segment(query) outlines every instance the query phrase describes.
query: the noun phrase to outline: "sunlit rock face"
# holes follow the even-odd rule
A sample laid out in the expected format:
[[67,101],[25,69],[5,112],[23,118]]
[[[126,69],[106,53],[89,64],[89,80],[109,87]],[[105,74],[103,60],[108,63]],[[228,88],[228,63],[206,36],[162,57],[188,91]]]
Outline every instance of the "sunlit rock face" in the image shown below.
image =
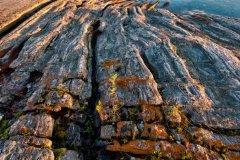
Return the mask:
[[60,158],[67,159],[119,159],[123,158],[156,159],[166,158],[181,159],[217,159],[221,158],[240,159],[240,82],[240,65],[239,61],[240,41],[240,19],[207,14],[200,12],[189,12],[183,15],[176,15],[164,9],[155,9],[158,3],[147,3],[127,1],[74,1],[58,0],[46,6],[9,32],[5,32],[0,40],[0,138],[0,159],[39,159],[48,160]]

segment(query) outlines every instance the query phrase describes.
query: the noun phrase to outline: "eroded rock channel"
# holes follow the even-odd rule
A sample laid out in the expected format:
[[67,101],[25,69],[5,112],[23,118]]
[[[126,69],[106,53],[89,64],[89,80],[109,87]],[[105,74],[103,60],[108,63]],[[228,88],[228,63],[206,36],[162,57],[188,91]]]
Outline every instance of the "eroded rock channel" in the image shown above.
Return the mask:
[[191,12],[181,15],[176,15],[164,9],[155,9],[158,2],[144,3],[140,1],[78,1],[58,0],[49,4],[17,26],[10,32],[0,39],[0,160],[15,159],[51,160],[56,159],[70,160],[97,159],[140,159],[240,159],[240,65],[239,61],[240,41],[240,19],[207,14],[200,12]]

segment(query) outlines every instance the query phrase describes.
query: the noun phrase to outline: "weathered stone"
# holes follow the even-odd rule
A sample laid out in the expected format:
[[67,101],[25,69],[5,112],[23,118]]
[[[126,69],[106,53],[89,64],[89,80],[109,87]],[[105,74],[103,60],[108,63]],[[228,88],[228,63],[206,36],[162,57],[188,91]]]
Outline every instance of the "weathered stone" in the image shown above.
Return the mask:
[[117,125],[117,131],[116,136],[123,138],[132,137],[132,138],[136,137],[139,133],[139,131],[136,124],[134,122],[130,121],[120,121],[122,122],[118,122]]
[[[239,42],[240,42],[239,39],[238,34],[239,36],[239,31],[236,29],[239,28],[239,21],[236,23],[234,18],[230,18],[230,19],[227,17],[216,15],[210,15],[203,12],[197,11],[194,12],[188,12],[187,14],[183,15],[184,19],[191,21],[199,30],[203,31],[203,34],[205,34],[216,40],[219,43],[224,43],[228,45],[228,47],[233,48],[238,48],[240,47]],[[230,29],[226,31],[227,28],[229,28]],[[201,25],[201,24],[205,24],[206,25]]]
[[46,138],[39,138],[32,136],[26,136],[19,135],[9,138],[13,141],[17,141],[20,144],[26,144],[32,146],[38,147],[51,148],[52,146],[52,141]]
[[199,145],[196,145],[190,144],[190,152],[191,158],[196,159],[202,160],[211,159],[219,159],[222,157],[217,153],[212,151]]
[[240,153],[238,152],[232,152],[230,151],[226,153],[226,158],[230,160],[233,160],[240,159]]
[[90,87],[93,87],[89,84],[86,84],[83,80],[79,79],[73,79],[70,84],[70,87],[69,88],[71,93],[75,95],[78,95],[80,99],[81,100],[85,100],[91,97],[91,92],[92,88]]
[[[240,152],[240,143],[236,141],[234,141],[229,144],[225,142],[223,142],[229,149],[230,150]],[[235,137],[238,141],[239,140],[239,137]],[[228,139],[228,138],[227,137],[227,139]],[[231,145],[231,143],[232,143],[232,144]],[[238,138],[238,139],[237,139],[237,138]]]
[[[155,81],[151,72],[147,66],[146,63],[141,55],[142,53],[132,41],[124,40],[122,39],[127,39],[123,30],[122,25],[126,19],[124,18],[124,14],[118,14],[118,11],[113,8],[109,7],[105,11],[101,19],[105,24],[106,26],[97,40],[96,48],[97,68],[97,82],[100,83],[99,89],[101,96],[101,100],[105,106],[105,104],[111,104],[111,99],[113,98],[109,91],[112,87],[116,88],[116,100],[119,104],[129,106],[135,106],[139,104],[162,104],[162,99],[157,89],[157,85]],[[117,75],[114,85],[110,81],[113,75]],[[112,14],[111,18],[107,17]],[[116,19],[113,23],[112,19]],[[118,38],[121,37],[122,41]]]
[[63,154],[61,158],[61,160],[83,160],[83,157],[80,157],[79,153],[75,151],[71,150],[67,150],[66,153]]
[[12,136],[19,134],[22,135],[31,135],[39,137],[51,137],[52,135],[53,130],[54,120],[50,115],[46,114],[36,114],[38,115],[30,114],[26,114],[28,115],[24,115],[18,118],[18,120],[11,126],[9,134]]
[[17,141],[9,140],[5,141],[0,142],[0,158],[1,160],[14,159],[26,159],[39,160],[37,159],[46,160],[54,160],[54,156],[53,152],[49,149],[43,148],[39,148],[31,146],[26,144],[22,144]]
[[141,135],[141,137],[150,139],[155,140],[163,139],[167,139],[168,135],[164,126],[160,125],[152,124],[148,125],[150,124],[145,124],[144,127],[144,129]]
[[193,128],[193,132],[192,133],[197,139],[197,141],[201,142],[210,147],[214,146],[216,148],[219,150],[223,147],[226,146],[229,150],[236,151],[240,152],[240,137],[238,136],[228,136],[220,134],[213,133],[212,131],[209,131],[205,129],[199,128]]
[[101,106],[101,110],[98,111],[98,113],[100,117],[101,121],[104,121],[102,122],[107,121],[111,121],[111,109],[108,107]]
[[[44,112],[50,113],[60,121],[55,124],[68,126],[66,144],[59,144],[54,141],[55,145],[66,145],[66,147],[77,147],[82,149],[86,146],[94,146],[92,137],[96,132],[104,141],[99,141],[99,146],[106,146],[107,151],[118,152],[125,152],[146,157],[156,151],[164,158],[185,159],[189,150],[193,159],[218,159],[225,156],[230,159],[239,159],[239,146],[240,112],[239,107],[240,69],[239,60],[240,24],[239,19],[208,14],[196,11],[176,15],[164,9],[153,9],[160,2],[125,1],[118,0],[92,1],[58,0],[43,8],[37,13],[27,19],[0,40],[0,112],[23,110],[28,114],[20,117],[10,128],[10,139],[0,146],[0,160],[10,154],[12,159],[53,159],[52,151],[41,147],[51,146],[46,137],[52,137],[54,119]],[[93,126],[94,132],[88,135],[79,126]],[[102,105],[96,108],[99,114],[100,120],[93,109],[98,98]],[[75,159],[77,153],[69,152],[63,157]],[[94,117],[94,121],[89,122],[85,110]],[[197,124],[209,129],[196,128],[192,129]],[[169,132],[169,124],[175,124],[170,126],[172,128]],[[116,140],[125,143],[120,145]],[[112,139],[115,144],[110,144]]]
[[165,112],[165,117],[167,121],[173,124],[180,124],[181,122],[182,121],[181,116],[179,112],[180,112],[178,107],[174,106],[163,106],[164,114]]
[[[97,80],[100,84],[99,89],[102,103],[109,104],[111,99],[109,92],[109,79],[112,75],[117,74],[116,83],[116,92],[117,98],[122,105],[136,105],[140,103],[162,104],[161,96],[170,103],[188,105],[188,111],[193,113],[195,122],[201,122],[207,125],[222,127],[227,126],[235,129],[238,123],[235,119],[240,112],[236,111],[239,101],[237,97],[239,83],[238,74],[238,59],[234,54],[238,47],[239,35],[236,31],[239,26],[237,19],[221,18],[217,16],[194,12],[189,13],[182,16],[177,16],[166,10],[157,10],[156,14],[137,7],[117,9],[122,5],[109,1],[112,6],[105,9],[100,20],[99,29],[102,33],[97,38],[95,49],[97,62]],[[39,82],[39,86],[28,100],[28,107],[36,103],[43,93],[53,81],[59,84],[64,80],[74,78],[69,86],[73,93],[82,92],[83,99],[91,96],[91,66],[86,58],[91,56],[92,49],[87,48],[89,41],[85,40],[91,30],[90,26],[94,23],[90,20],[95,18],[91,11],[86,11],[81,8],[76,9],[77,4],[73,3],[66,5],[67,2],[55,2],[42,10],[20,26],[17,30],[5,37],[0,43],[4,56],[0,59],[6,59],[11,52],[7,49],[16,47],[25,40],[18,57],[10,66],[24,72],[30,73],[35,70],[45,72]],[[95,10],[104,8],[107,4],[83,5]],[[208,23],[200,25],[202,17],[212,20]],[[228,119],[233,111],[237,112],[235,118]],[[157,82],[162,95],[158,93],[156,82]],[[222,118],[221,113],[225,113],[226,118]],[[58,27],[47,24],[60,24]],[[199,35],[208,34],[211,38]],[[228,85],[229,91],[223,88]],[[218,36],[225,33],[226,37]],[[115,55],[109,52],[115,50]],[[198,111],[204,116],[199,116]],[[218,31],[212,30],[217,27]],[[78,84],[83,87],[76,87]],[[65,11],[61,6],[65,6]],[[230,38],[234,36],[234,41]],[[128,9],[130,13],[126,14]],[[81,23],[77,23],[79,19]],[[228,30],[224,30],[227,26]],[[221,59],[225,59],[224,63]]]
[[172,144],[168,142],[164,141],[157,142],[146,140],[134,140],[136,141],[131,141],[128,143],[124,145],[121,145],[116,141],[115,140],[113,145],[108,145],[106,149],[110,151],[119,152],[126,152],[141,155],[146,155],[150,154],[154,152],[156,147],[158,146],[159,150],[159,152],[161,152],[163,157],[169,158],[180,159],[184,153],[185,150],[183,146],[181,145],[176,144]]
[[178,143],[181,142],[188,142],[189,141],[188,138],[189,138],[187,134],[186,133],[185,131],[184,133],[184,128],[181,128],[181,127],[177,129],[171,129],[171,133],[173,134],[174,138]]
[[105,139],[110,139],[114,136],[116,135],[114,127],[111,125],[107,125],[105,126],[101,126],[101,131],[100,138]]
[[48,106],[52,106],[48,108],[53,108],[54,111],[60,111],[62,107],[69,108],[71,109],[73,106],[73,101],[72,96],[66,93],[62,93],[62,91],[58,91],[56,92],[52,92],[48,93],[47,97],[46,95],[46,100],[45,104]]
[[[11,74],[11,77],[7,82],[3,83],[2,87],[0,87],[0,103],[3,103],[0,105],[0,109],[1,107],[5,107],[10,104],[13,103],[14,98],[19,97],[23,97],[24,93],[24,90],[26,90],[26,85],[29,79],[30,75],[30,73],[29,72],[21,71],[16,71]],[[20,105],[19,103],[18,105]]]
[[70,146],[74,147],[78,147],[82,146],[83,142],[83,137],[81,135],[83,131],[81,129],[78,125],[71,123],[68,128],[67,131],[67,144]]
[[163,116],[161,112],[159,107],[158,107],[143,105],[142,108],[142,114],[141,114],[145,122],[161,121],[163,120]]

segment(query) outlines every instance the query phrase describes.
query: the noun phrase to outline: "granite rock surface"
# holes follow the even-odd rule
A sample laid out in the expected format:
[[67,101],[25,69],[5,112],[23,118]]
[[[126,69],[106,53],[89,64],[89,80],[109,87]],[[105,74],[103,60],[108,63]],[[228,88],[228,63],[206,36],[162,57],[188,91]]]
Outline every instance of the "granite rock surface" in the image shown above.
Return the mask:
[[93,1],[69,0],[57,0],[50,3],[7,32],[3,30],[0,43],[0,159],[30,159],[34,160],[73,159],[194,159],[240,159],[240,23],[240,19],[208,14],[197,11],[177,15],[165,9],[156,9],[159,1],[153,2],[114,0]]

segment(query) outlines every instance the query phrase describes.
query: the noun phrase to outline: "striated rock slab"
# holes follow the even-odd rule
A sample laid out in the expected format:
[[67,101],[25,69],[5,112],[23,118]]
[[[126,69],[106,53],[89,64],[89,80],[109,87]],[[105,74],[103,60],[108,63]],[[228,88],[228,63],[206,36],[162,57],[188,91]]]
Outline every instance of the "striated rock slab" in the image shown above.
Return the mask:
[[19,118],[11,127],[9,133],[12,136],[19,134],[22,135],[24,134],[37,136],[40,137],[51,137],[52,135],[53,130],[54,120],[50,115],[44,114],[39,115],[27,114],[29,115],[24,115],[20,117]]
[[[101,101],[107,104],[111,104],[113,98],[108,88],[115,87],[111,85],[115,85],[116,89],[116,94],[117,98],[115,98],[118,103],[125,106],[132,106],[137,105],[142,103],[153,104],[157,105],[162,103],[162,99],[157,89],[157,85],[151,72],[144,61],[140,51],[138,47],[132,42],[127,38],[127,33],[131,33],[125,31],[122,25],[130,17],[126,17],[126,11],[116,10],[110,7],[104,12],[99,25],[100,31],[96,44],[96,58],[98,67],[97,74],[97,82],[100,83],[99,88],[100,93],[101,97]],[[116,84],[111,84],[111,76],[115,76],[113,75],[117,75]],[[139,15],[136,19],[140,20],[143,18]],[[130,23],[126,24],[130,26]],[[110,84],[108,83],[110,78]]]
[[[107,105],[118,104],[124,106],[132,106],[140,104],[147,104],[160,105],[163,100],[173,105],[178,104],[187,106],[184,110],[193,116],[192,120],[196,123],[203,123],[212,127],[238,129],[238,111],[239,101],[238,97],[239,83],[239,60],[234,53],[239,46],[232,47],[211,37],[205,35],[204,27],[208,25],[220,25],[224,20],[220,21],[218,16],[208,15],[210,21],[201,25],[195,25],[202,21],[206,15],[202,13],[193,13],[179,17],[165,10],[159,10],[153,14],[149,11],[145,11],[138,7],[128,8],[107,7],[100,16],[96,15],[98,6],[95,11],[86,11],[84,7],[77,8],[75,3],[55,2],[45,8],[20,26],[14,31],[1,40],[1,50],[4,54],[1,58],[2,72],[10,67],[17,69],[9,78],[22,73],[27,75],[18,82],[5,80],[2,86],[14,89],[11,93],[6,88],[1,94],[1,102],[6,105],[23,91],[26,84],[34,71],[42,72],[42,76],[37,85],[29,84],[27,88],[30,97],[22,101],[22,105],[26,104],[26,110],[35,109],[34,105],[38,103],[40,99],[45,99],[45,95],[52,90],[64,90],[78,96],[82,102],[91,97],[92,79],[91,71],[92,67],[91,57],[95,56],[96,70],[96,80],[102,104]],[[238,21],[233,19],[227,23],[229,29],[225,31],[235,35],[235,39],[239,38],[238,32],[235,32]],[[10,59],[12,54],[18,54],[17,60]],[[237,41],[228,37],[228,41],[233,43]],[[231,21],[235,21],[232,25],[231,33]],[[97,34],[92,31],[98,29]],[[115,83],[111,82],[115,77]],[[60,111],[56,107],[55,111]]]
[[[1,123],[1,130],[0,159],[51,159],[55,158],[70,159],[95,159],[103,153],[110,159],[132,158],[183,159],[238,159],[240,153],[239,149],[240,109],[240,65],[239,61],[240,23],[239,19],[207,14],[195,11],[179,15],[174,14],[164,9],[155,9],[159,1],[150,2],[117,0],[93,1],[69,0],[58,0],[48,5],[18,25],[0,40],[0,112],[4,114]],[[96,149],[97,144],[102,147]],[[51,145],[55,153],[50,149]]]

